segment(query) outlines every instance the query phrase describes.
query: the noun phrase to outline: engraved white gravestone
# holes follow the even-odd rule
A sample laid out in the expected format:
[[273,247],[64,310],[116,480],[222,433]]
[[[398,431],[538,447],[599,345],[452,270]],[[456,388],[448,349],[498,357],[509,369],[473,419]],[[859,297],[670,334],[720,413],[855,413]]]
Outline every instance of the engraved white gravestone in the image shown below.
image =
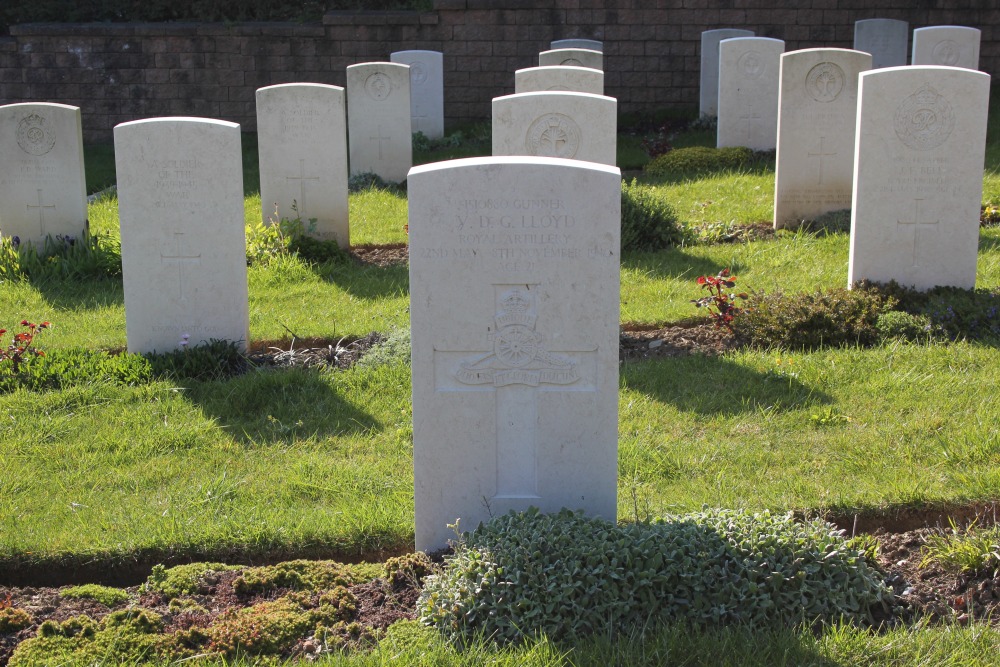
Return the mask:
[[421,132],[430,139],[438,139],[444,137],[444,97],[443,74],[443,54],[437,51],[421,50],[407,50],[390,54],[391,62],[409,65],[411,86],[411,123],[413,132]]
[[23,103],[0,106],[0,228],[0,236],[17,237],[19,242],[33,244],[41,248],[47,236],[80,236],[87,227],[87,204],[83,155],[81,113],[78,107],[49,103]]
[[594,50],[573,48],[569,49],[556,49],[539,52],[538,66],[565,66],[584,67],[603,70],[603,52]]
[[854,49],[872,54],[872,69],[901,66],[906,66],[907,60],[909,33],[909,22],[899,20],[875,18],[856,21],[854,35]]
[[350,169],[352,175],[371,172],[390,182],[402,182],[412,164],[412,137],[410,103],[410,74],[408,65],[384,62],[371,62],[346,67]]
[[248,294],[240,126],[229,122],[199,118],[171,117],[127,122],[114,127],[115,154],[118,188],[127,343],[129,352],[164,352],[205,341],[216,339],[234,341],[245,350],[249,333]]
[[457,519],[467,531],[493,516],[534,506],[548,512],[565,507],[616,520],[620,229],[620,171],[614,167],[555,158],[498,157],[458,160],[413,168],[408,176],[416,549],[441,549],[454,534],[447,526]]
[[990,78],[988,74],[968,69],[930,66],[888,68],[861,74],[860,81],[848,285],[864,279],[885,283],[892,280],[924,291],[938,285],[972,288],[975,284]]
[[342,248],[349,245],[349,217],[346,115],[344,89],[336,86],[310,83],[296,83],[271,86],[257,89],[256,96],[262,214],[265,220],[274,216],[276,206],[278,219],[300,217],[306,226],[314,218],[316,227],[310,231],[312,235],[322,240],[335,240]]
[[554,40],[550,42],[550,49],[555,50],[560,49],[575,48],[591,50],[603,52],[603,42],[598,40],[585,39],[579,38],[572,38],[570,39]]
[[493,155],[524,155],[573,159],[615,165],[617,144],[617,102],[614,98],[583,93],[553,91],[524,93],[494,98],[492,105],[492,139]]
[[853,178],[854,139],[856,120],[858,75],[870,68],[871,54],[845,49],[808,49],[781,54],[781,67],[775,185],[774,223],[776,229],[793,228],[826,212],[850,208]]
[[911,65],[934,65],[960,67],[975,70],[979,68],[981,32],[976,28],[956,26],[932,26],[913,30]]
[[780,58],[784,48],[784,41],[775,39],[758,37],[746,37],[722,40],[719,47],[720,57],[717,138],[717,147],[745,146],[755,150],[770,150],[776,148]]
[[515,94],[530,92],[555,91],[564,91],[581,92],[600,95],[604,94],[604,71],[597,69],[580,67],[560,66],[546,66],[520,69],[515,72]]
[[744,37],[752,37],[756,34],[751,30],[734,29],[715,29],[701,32],[700,74],[700,115],[715,117],[718,113],[719,73],[719,43],[725,39]]

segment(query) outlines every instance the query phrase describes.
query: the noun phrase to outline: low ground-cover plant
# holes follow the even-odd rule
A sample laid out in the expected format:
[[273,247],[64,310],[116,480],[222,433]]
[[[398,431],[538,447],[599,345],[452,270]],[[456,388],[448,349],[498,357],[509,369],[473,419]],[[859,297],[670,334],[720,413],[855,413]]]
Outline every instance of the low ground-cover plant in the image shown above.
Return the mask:
[[678,516],[651,523],[619,525],[567,511],[549,515],[534,510],[497,517],[460,540],[441,574],[428,577],[417,608],[423,622],[436,627],[454,640],[467,641],[479,636],[506,642],[541,633],[555,639],[621,632],[648,624],[679,622],[702,628],[733,624],[751,627],[786,626],[836,620],[866,622],[874,608],[892,604],[893,596],[877,571],[844,538],[842,532],[819,520],[800,523],[789,516],[721,510]]
[[120,276],[122,271],[120,239],[110,234],[91,234],[85,230],[81,237],[65,236],[48,236],[41,248],[31,243],[23,243],[16,237],[0,238],[0,279],[14,280],[25,279],[35,282],[50,280],[90,279]]
[[878,320],[881,313],[891,308],[894,302],[891,298],[869,290],[849,290],[845,288],[834,288],[808,293],[790,294],[780,290],[771,293],[751,292],[746,312],[733,322],[733,330],[736,336],[753,346],[764,348],[816,349],[826,346],[855,345],[871,345],[879,341]]
[[109,607],[113,607],[128,600],[130,596],[128,592],[123,589],[95,584],[85,584],[83,585],[73,586],[60,590],[60,597],[80,599],[91,599],[96,601]]
[[[281,217],[275,204],[275,213],[265,223],[260,219],[255,219],[247,225],[246,236],[247,265],[266,265],[277,258],[295,255],[308,262],[317,264],[331,261],[341,263],[347,260],[348,254],[334,240],[322,240],[315,238],[316,218],[305,221],[298,215],[291,219]],[[293,211],[297,214],[297,206],[293,204]]]
[[744,147],[734,147],[714,148],[703,146],[692,146],[684,148],[678,148],[660,155],[648,163],[644,169],[645,173],[654,176],[696,176],[729,170],[738,170],[751,166],[760,159],[751,149]]
[[682,245],[692,240],[693,236],[679,221],[671,206],[659,197],[650,186],[640,184],[634,179],[630,182],[622,181],[621,212],[621,251],[638,251],[649,252]]
[[979,527],[974,524],[965,529],[961,529],[953,523],[948,531],[929,536],[922,550],[923,556],[920,567],[926,567],[933,563],[947,570],[964,573],[991,572],[994,578],[1000,575],[1000,525],[987,528]]
[[941,339],[993,341],[1000,340],[1000,288],[981,288],[969,289],[941,286],[924,291],[920,291],[902,286],[895,281],[885,284],[876,284],[869,282],[860,282],[856,287],[891,299],[896,309],[914,316],[914,322],[926,328],[920,335]]

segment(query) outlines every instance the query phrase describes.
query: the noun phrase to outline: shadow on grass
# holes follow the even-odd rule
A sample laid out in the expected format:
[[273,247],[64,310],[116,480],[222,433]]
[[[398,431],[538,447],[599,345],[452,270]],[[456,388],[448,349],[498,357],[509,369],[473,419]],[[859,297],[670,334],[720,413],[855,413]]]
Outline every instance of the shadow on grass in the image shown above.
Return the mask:
[[372,265],[360,266],[352,262],[348,264],[325,264],[313,266],[313,271],[325,281],[334,284],[355,297],[374,300],[408,295],[409,289],[408,265],[397,265],[382,267]]
[[772,370],[762,371],[754,370],[720,357],[692,356],[626,363],[621,366],[621,382],[623,387],[644,393],[664,403],[671,404],[680,410],[691,411],[701,414],[730,416],[761,411],[775,411],[782,412],[809,406],[829,404],[833,401],[830,396],[799,381],[794,372]]
[[383,425],[371,415],[340,395],[325,381],[321,372],[314,369],[292,368],[267,372],[251,373],[227,380],[193,384],[186,392],[187,398],[200,406],[206,416],[211,417],[236,439],[245,444],[285,442],[290,443],[297,439],[361,433],[380,429]]
[[[622,268],[636,271],[654,279],[659,278],[677,278],[690,279],[694,283],[698,276],[705,275],[715,275],[727,266],[707,258],[691,256],[685,253],[683,249],[671,248],[666,250],[654,252],[631,252],[623,254],[622,261]],[[728,267],[735,274],[742,273],[746,267],[738,262]]]
[[1000,236],[997,237],[980,235],[979,244],[979,252],[995,252],[1000,251]]
[[46,280],[31,281],[31,286],[38,291],[47,302],[59,310],[71,310],[75,311],[96,310],[112,307],[122,306],[124,302],[122,277],[93,278],[84,280]]

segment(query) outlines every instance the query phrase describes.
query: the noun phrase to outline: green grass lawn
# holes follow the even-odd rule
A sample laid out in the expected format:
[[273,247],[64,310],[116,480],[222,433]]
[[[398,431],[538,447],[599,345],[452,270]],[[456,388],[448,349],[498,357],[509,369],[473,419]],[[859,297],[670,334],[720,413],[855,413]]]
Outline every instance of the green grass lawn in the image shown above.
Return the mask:
[[[100,380],[60,391],[0,393],[0,569],[172,559],[244,559],[299,556],[372,557],[413,548],[412,444],[409,365],[394,363],[338,371],[278,370],[207,382],[162,380],[126,388]],[[807,352],[745,350],[716,358],[694,357],[627,363],[620,370],[619,517],[625,521],[710,506],[880,513],[903,507],[1000,500],[1000,411],[996,375],[1000,354],[994,345],[963,342],[838,348]],[[821,633],[691,633],[671,627],[622,640],[567,647],[541,641],[507,651],[483,646],[461,654],[422,631],[388,640],[373,654],[330,658],[322,664],[382,664],[398,657],[406,664],[608,665],[613,664],[894,665],[997,664],[1000,634],[983,626],[946,626],[873,634],[842,627]],[[702,296],[694,278],[731,267],[742,289],[808,291],[847,284],[847,234],[780,233],[775,239],[627,254],[622,259],[622,321],[655,324],[696,316],[691,300]],[[311,336],[335,339],[408,327],[407,268],[305,263],[293,257],[249,269],[251,342]],[[126,344],[121,280],[97,281],[0,282],[0,327],[24,318],[56,325],[39,340],[43,349],[119,349]],[[772,168],[656,184],[685,225],[745,223],[770,219],[774,182]],[[356,244],[406,242],[406,195],[370,190],[350,195],[352,238]],[[1000,287],[1000,227],[982,230],[976,286]],[[1000,203],[1000,141],[993,121],[983,201]],[[117,234],[117,201],[110,197],[90,204],[90,224],[97,233]],[[252,186],[256,167],[253,137],[246,137],[246,219],[260,217],[260,200]],[[635,139],[624,139],[619,153],[635,151]],[[90,181],[97,190],[110,182],[105,174]]]

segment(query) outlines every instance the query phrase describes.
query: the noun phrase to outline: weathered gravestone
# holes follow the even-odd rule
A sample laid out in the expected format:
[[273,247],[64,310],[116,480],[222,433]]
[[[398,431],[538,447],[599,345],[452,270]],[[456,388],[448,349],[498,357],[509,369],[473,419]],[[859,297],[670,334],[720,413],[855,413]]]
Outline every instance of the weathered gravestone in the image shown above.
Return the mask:
[[751,30],[734,29],[715,29],[701,32],[700,74],[700,115],[714,117],[718,115],[719,71],[719,45],[722,40],[741,37],[752,37],[756,34]]
[[347,82],[350,171],[352,175],[371,172],[390,182],[402,182],[412,164],[412,143],[409,66],[403,64],[380,62],[371,62],[346,67]]
[[0,106],[0,236],[18,239],[21,243],[32,243],[40,249],[48,235],[79,237],[87,227],[87,206],[80,111],[78,107],[49,103],[25,103]]
[[494,516],[534,506],[548,512],[570,507],[614,521],[616,516],[620,205],[620,171],[614,167],[553,158],[503,157],[458,160],[413,168],[408,176],[416,549],[428,551],[442,548],[454,533],[447,526],[458,518],[466,531]]
[[591,50],[603,52],[603,42],[598,40],[585,39],[579,38],[555,40],[550,42],[550,49],[555,50],[560,49],[575,48]]
[[494,98],[492,106],[492,139],[493,155],[523,155],[553,157],[582,160],[611,165],[616,164],[617,134],[617,102],[614,98],[583,93],[553,91],[525,93]]
[[240,125],[224,121],[182,117],[150,119],[123,123],[114,128],[115,156],[117,173],[127,342],[129,352],[164,352],[183,347],[182,340],[191,346],[212,339],[231,340],[246,349],[249,327],[248,300]]
[[854,33],[854,49],[872,54],[872,69],[877,69],[889,67],[903,66],[907,65],[907,47],[909,39],[909,25],[906,21],[876,18],[856,21]]
[[256,95],[262,213],[265,219],[274,216],[276,207],[278,220],[300,217],[308,229],[311,219],[315,219],[315,228],[310,231],[312,235],[322,240],[335,240],[342,248],[349,245],[349,218],[346,116],[344,90],[336,86],[308,83],[276,85],[258,89]]
[[860,77],[857,147],[856,151],[848,284],[865,279],[881,283],[894,281],[923,290],[939,285],[973,288],[975,284],[990,77],[984,73],[966,69],[927,66],[891,68],[864,73]]
[[975,70],[979,68],[981,32],[976,28],[956,26],[932,26],[913,30],[911,65],[934,65],[960,67]]
[[571,49],[556,49],[540,52],[538,66],[565,66],[584,67],[603,70],[603,52],[587,49],[569,48]]
[[797,227],[802,221],[811,220],[826,212],[851,208],[858,77],[861,72],[870,69],[871,57],[868,53],[843,49],[808,49],[786,53],[781,56],[781,67],[775,185],[774,225],[776,229]]
[[421,50],[409,50],[391,53],[390,58],[391,62],[403,64],[410,66],[411,123],[413,132],[421,132],[430,139],[438,139],[444,137],[444,97],[443,74],[443,54],[437,51]]
[[596,69],[566,66],[546,66],[520,69],[515,72],[515,94],[528,92],[561,91],[581,92],[600,95],[604,94],[604,71]]
[[724,39],[719,46],[720,57],[717,138],[717,147],[745,146],[755,150],[770,150],[776,148],[780,58],[784,48],[784,41],[775,39],[756,37]]

